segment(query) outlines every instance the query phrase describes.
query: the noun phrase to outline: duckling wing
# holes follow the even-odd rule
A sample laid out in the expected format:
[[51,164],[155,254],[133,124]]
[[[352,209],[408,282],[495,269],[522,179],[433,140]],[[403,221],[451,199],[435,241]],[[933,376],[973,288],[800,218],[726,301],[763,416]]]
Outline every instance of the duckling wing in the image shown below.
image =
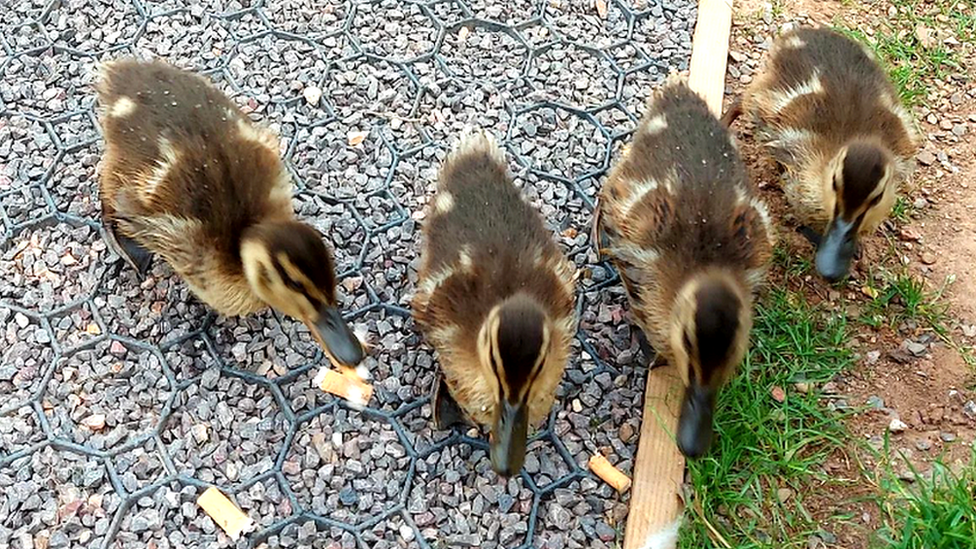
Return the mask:
[[121,232],[141,243],[151,250],[162,250],[165,258],[177,272],[186,272],[190,266],[198,265],[202,259],[201,254],[193,251],[210,249],[204,242],[205,238],[202,224],[199,220],[169,213],[153,211],[137,198],[133,189],[121,188],[115,196],[116,211],[114,221]]
[[875,135],[882,138],[888,147],[900,154],[909,155],[914,153],[915,132],[911,117],[903,106],[893,85],[872,52],[862,45],[832,30],[824,28],[801,28],[784,35],[776,42],[765,69],[746,94],[746,109],[752,112],[759,123],[760,137],[770,145],[777,160],[787,165],[815,161],[823,154],[830,155],[851,138]]
[[661,318],[669,311],[671,301],[681,283],[694,273],[711,266],[721,266],[745,272],[748,278],[759,280],[771,251],[771,224],[764,205],[755,197],[731,134],[709,111],[703,100],[682,82],[672,82],[657,92],[651,101],[625,158],[617,165],[601,192],[602,225],[610,242],[609,255],[613,258],[635,307],[638,317]]
[[[240,237],[246,228],[267,218],[286,219],[293,217],[290,178],[279,156],[277,140],[270,132],[253,124],[232,102],[203,77],[163,63],[122,60],[103,66],[98,87],[100,120],[107,145],[99,183],[105,219],[119,228],[120,232],[165,258],[185,279],[200,274],[196,287],[203,287],[205,279],[223,276],[240,285]],[[209,271],[201,273],[201,264],[207,264]],[[244,301],[236,296],[231,301]]]
[[507,165],[500,150],[484,135],[467,136],[447,159],[441,171],[437,192],[432,200],[424,227],[424,252],[413,304],[415,317],[431,344],[437,349],[446,381],[457,401],[473,419],[486,423],[494,406],[496,382],[484,375],[476,343],[482,325],[492,308],[516,293],[526,292],[544,307],[556,330],[545,378],[539,381],[549,399],[531,404],[530,421],[535,422],[549,412],[554,391],[565,365],[570,339],[575,332],[575,269],[558,248],[537,212],[525,202],[507,174]]
[[277,141],[270,132],[253,124],[230,100],[203,77],[163,63],[122,60],[103,65],[97,89],[100,107],[100,121],[106,141],[106,152],[101,187],[102,197],[109,214],[115,213],[118,189],[125,188],[135,191],[135,198],[150,210],[199,219],[209,225],[239,225],[269,209],[269,202],[282,213],[290,212],[290,180],[280,160]]

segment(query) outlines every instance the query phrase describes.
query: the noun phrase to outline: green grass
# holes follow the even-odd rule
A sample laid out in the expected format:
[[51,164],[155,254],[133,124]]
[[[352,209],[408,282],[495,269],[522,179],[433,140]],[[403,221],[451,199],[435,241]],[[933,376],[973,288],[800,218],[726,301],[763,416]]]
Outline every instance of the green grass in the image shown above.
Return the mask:
[[923,280],[904,271],[896,275],[883,273],[870,284],[868,292],[874,294],[868,303],[860,320],[870,326],[877,328],[887,323],[892,329],[902,322],[911,320],[928,326],[941,336],[945,337],[949,331],[946,325],[948,305],[942,298],[945,287],[935,291],[927,291]]
[[811,272],[813,268],[813,262],[809,254],[801,254],[782,246],[774,247],[773,264],[783,270],[787,278],[796,278]]
[[[919,29],[931,31],[936,28],[945,28],[952,31],[959,42],[971,41],[976,35],[976,19],[973,14],[974,4],[973,0],[936,0],[938,14],[919,15],[924,11],[929,12],[933,3],[923,0],[893,0],[889,3],[897,9],[897,13],[892,17],[885,14],[881,18],[879,28],[875,29],[873,37],[868,37],[862,30],[835,23],[834,28],[870,46],[885,63],[889,73],[904,102],[909,105],[914,105],[925,101],[930,83],[934,80],[943,81],[951,71],[960,70],[959,60],[955,52],[933,33],[931,43],[927,48],[919,38]],[[947,23],[936,19],[939,15],[948,19]]]
[[[872,535],[882,546],[906,549],[971,547],[971,537],[976,517],[973,504],[976,463],[960,478],[947,476],[942,468],[926,486],[921,479],[912,487],[901,482],[890,468],[864,471],[862,478],[842,481],[817,472],[830,452],[855,448],[870,450],[864,441],[851,438],[844,425],[844,416],[828,410],[816,389],[854,364],[855,358],[849,343],[856,325],[849,324],[842,306],[812,306],[801,290],[793,290],[811,270],[810,261],[794,251],[778,247],[772,261],[786,278],[757,303],[751,350],[738,375],[721,393],[715,418],[716,438],[712,451],[701,460],[687,462],[692,494],[679,540],[681,549],[739,549],[806,548],[809,536],[853,518],[839,515],[818,524],[807,510],[804,501],[822,483],[869,483],[876,488],[876,496],[861,496],[875,501],[885,513],[885,525]],[[944,287],[930,292],[920,280],[905,273],[874,276],[876,293],[860,320],[877,327],[911,319],[946,338],[948,317],[943,299]],[[770,395],[773,387],[786,389],[786,400],[780,404]],[[783,488],[791,490],[791,497],[782,503],[776,493]],[[965,539],[970,545],[954,545],[956,539]],[[805,383],[806,393],[795,384]]]
[[[806,535],[818,529],[803,505],[803,491],[817,468],[831,451],[845,444],[847,436],[839,416],[827,410],[818,400],[817,390],[802,393],[793,383],[803,382],[818,386],[852,364],[853,356],[846,346],[849,330],[845,319],[809,305],[803,295],[782,288],[771,291],[757,306],[752,349],[742,367],[742,371],[721,393],[715,420],[717,435],[714,448],[705,458],[687,464],[696,501],[688,511],[692,516],[681,532],[680,548],[718,547],[759,548],[806,547]],[[770,397],[773,386],[783,387],[788,395],[782,404]],[[794,495],[783,504],[777,499],[777,489],[791,489]]]
[[912,212],[914,208],[904,196],[898,196],[892,209],[891,217],[900,223],[904,223],[910,221]]
[[916,482],[908,484],[898,479],[889,461],[883,469],[883,476],[879,484],[881,497],[879,504],[885,515],[886,523],[876,534],[873,547],[892,549],[971,549],[976,539],[976,454],[974,451],[970,463],[957,473],[953,473],[949,468],[938,462],[934,464],[931,475],[915,474]]
[[968,13],[958,10],[953,10],[948,14],[953,23],[953,27],[958,39],[972,43],[976,38],[976,4],[970,0]]
[[950,347],[957,351],[968,365],[976,368],[976,356],[973,347],[959,344],[952,335],[951,319],[948,312],[949,305],[944,296],[945,292],[954,281],[954,277],[947,278],[942,286],[934,291],[926,289],[924,281],[910,274],[906,270],[896,275],[884,272],[877,276],[873,276],[866,292],[873,294],[872,298],[867,304],[858,320],[862,323],[874,328],[888,327],[894,329],[902,322],[913,321],[922,328],[930,330],[936,334]]

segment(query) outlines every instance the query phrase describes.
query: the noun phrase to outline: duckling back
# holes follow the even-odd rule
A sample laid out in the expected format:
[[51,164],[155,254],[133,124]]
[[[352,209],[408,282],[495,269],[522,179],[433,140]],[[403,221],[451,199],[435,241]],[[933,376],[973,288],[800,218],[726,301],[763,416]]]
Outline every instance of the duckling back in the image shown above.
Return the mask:
[[746,291],[752,291],[762,280],[772,247],[773,232],[765,205],[756,198],[730,133],[709,111],[703,100],[682,82],[672,81],[654,95],[637,130],[626,156],[614,169],[601,192],[597,231],[603,241],[598,243],[618,267],[633,304],[632,310],[656,349],[668,356],[671,313],[678,292],[692,277],[710,269],[719,268],[731,273]]
[[261,221],[293,219],[290,179],[279,156],[277,140],[270,132],[253,124],[229,99],[202,77],[160,62],[124,60],[103,65],[97,89],[106,148],[101,168],[100,191],[105,221],[111,230],[119,229],[120,236],[134,239],[149,252],[161,255],[187,282],[196,295],[223,314],[243,314],[256,311],[265,305],[246,286],[240,256],[241,238],[247,228]]
[[204,78],[159,61],[149,62],[123,60],[104,65],[97,90],[101,111],[100,122],[105,136],[106,150],[101,191],[109,215],[113,213],[119,190],[131,191],[134,206],[147,213],[176,213],[205,222],[211,230],[240,231],[249,221],[272,213],[290,216],[291,183],[279,156],[277,140],[272,133],[253,124],[234,103]]
[[[751,115],[756,121],[758,138],[766,144],[772,156],[787,168],[786,194],[802,222],[818,227],[830,220],[830,163],[846,145],[854,141],[871,142],[894,157],[892,178],[897,182],[904,180],[910,172],[917,139],[911,117],[900,102],[897,92],[873,54],[864,46],[832,30],[821,28],[800,28],[783,35],[774,45],[765,69],[742,96],[742,111]],[[865,230],[872,230],[877,224],[866,224]]]
[[488,424],[494,407],[498,381],[482,368],[477,338],[491,310],[519,293],[538,303],[555,328],[546,366],[532,393],[539,397],[530,403],[530,423],[541,421],[548,413],[569,352],[569,343],[574,331],[574,267],[560,251],[534,208],[523,200],[508,174],[504,154],[486,132],[473,132],[465,136],[443,164],[435,194],[430,203],[424,229],[424,247],[413,304],[414,316],[438,354],[448,387],[466,414],[479,423]]

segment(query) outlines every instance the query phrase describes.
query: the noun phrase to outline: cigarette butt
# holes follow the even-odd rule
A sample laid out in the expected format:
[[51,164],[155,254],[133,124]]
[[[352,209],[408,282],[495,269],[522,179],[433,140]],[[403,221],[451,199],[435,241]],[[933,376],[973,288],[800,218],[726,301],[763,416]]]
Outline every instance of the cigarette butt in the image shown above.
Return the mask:
[[589,459],[589,469],[594,473],[622,494],[631,486],[631,479],[626,475],[610,463],[604,456],[596,454]]
[[353,376],[343,374],[334,370],[326,368],[320,371],[315,380],[316,384],[324,391],[341,397],[355,404],[364,405],[368,403],[372,395],[373,389],[370,385]]
[[[339,370],[346,375],[355,375],[362,381],[368,381],[372,376],[364,364],[360,364],[354,367],[347,366],[338,361],[327,348],[323,348],[323,352],[330,363]],[[366,342],[366,332],[355,334],[363,350],[369,352],[369,346]]]
[[212,486],[197,498],[197,503],[228,535],[234,541],[238,540],[241,534],[251,529],[254,525],[254,521],[244,513],[231,501],[215,487]]

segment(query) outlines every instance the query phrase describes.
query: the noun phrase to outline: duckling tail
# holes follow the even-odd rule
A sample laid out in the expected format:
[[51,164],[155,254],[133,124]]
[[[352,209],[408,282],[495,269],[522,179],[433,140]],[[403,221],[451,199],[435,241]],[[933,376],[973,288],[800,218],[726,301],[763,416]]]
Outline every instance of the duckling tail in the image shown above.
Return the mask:
[[742,95],[735,97],[721,118],[721,123],[727,128],[731,126],[740,115],[743,113]]
[[486,156],[492,161],[501,166],[507,166],[507,163],[504,152],[498,144],[494,137],[489,131],[483,129],[469,128],[462,132],[459,142],[449,156],[448,162],[454,163],[468,157],[482,156]]

